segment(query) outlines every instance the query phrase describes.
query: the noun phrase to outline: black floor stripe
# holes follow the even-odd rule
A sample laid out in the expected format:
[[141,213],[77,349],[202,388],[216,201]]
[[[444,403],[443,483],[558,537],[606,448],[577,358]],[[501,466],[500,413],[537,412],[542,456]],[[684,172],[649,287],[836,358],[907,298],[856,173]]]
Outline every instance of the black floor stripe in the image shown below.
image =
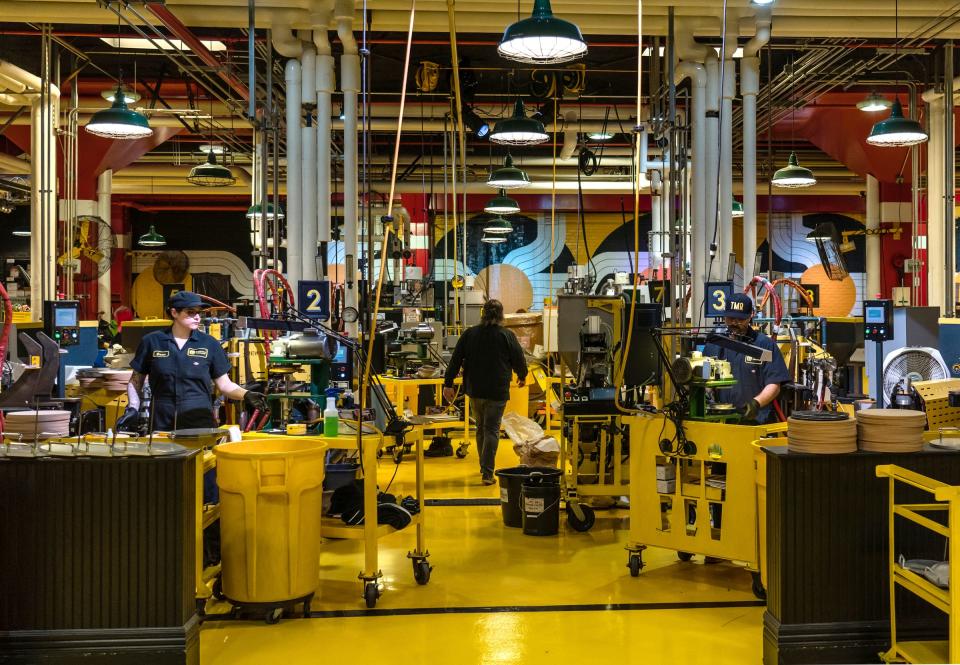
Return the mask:
[[[335,618],[345,618],[369,616],[395,616],[457,614],[523,613],[546,612],[585,612],[608,611],[643,611],[701,609],[744,608],[765,606],[766,602],[758,600],[735,601],[666,602],[650,603],[621,603],[566,605],[502,606],[489,606],[434,608],[365,609],[347,610],[313,611],[310,617],[314,619]],[[205,620],[234,620],[238,618],[227,614],[207,614]],[[299,613],[294,613],[291,618],[300,618]]]
[[425,506],[500,506],[500,499],[490,498],[449,498],[447,499],[425,499]]

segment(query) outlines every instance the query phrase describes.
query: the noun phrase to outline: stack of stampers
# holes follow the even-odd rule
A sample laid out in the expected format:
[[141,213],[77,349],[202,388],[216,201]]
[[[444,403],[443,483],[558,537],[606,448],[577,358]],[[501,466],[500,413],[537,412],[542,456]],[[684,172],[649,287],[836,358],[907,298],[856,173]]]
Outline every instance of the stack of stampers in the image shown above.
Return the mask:
[[791,452],[821,454],[837,454],[857,452],[857,423],[846,414],[842,413],[815,411],[796,411],[788,418],[788,448]]
[[6,413],[5,418],[4,434],[15,440],[32,441],[38,438],[42,439],[68,435],[71,412],[64,410],[42,410],[38,411],[29,410]]
[[861,450],[873,452],[898,453],[918,452],[924,447],[923,435],[926,424],[926,415],[923,411],[896,409],[868,409],[857,412],[857,425],[859,445]]

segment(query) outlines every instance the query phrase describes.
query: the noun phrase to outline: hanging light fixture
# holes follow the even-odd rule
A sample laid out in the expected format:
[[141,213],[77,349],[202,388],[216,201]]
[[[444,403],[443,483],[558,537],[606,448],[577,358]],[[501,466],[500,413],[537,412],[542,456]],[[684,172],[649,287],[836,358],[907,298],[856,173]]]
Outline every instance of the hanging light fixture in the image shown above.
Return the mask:
[[[272,221],[275,217],[279,219],[284,219],[285,216],[282,207],[279,207],[275,215],[274,203],[267,203],[267,207],[266,218]],[[254,204],[248,208],[246,216],[249,219],[259,219],[263,216],[261,210],[261,204]]]
[[499,195],[490,200],[484,208],[484,212],[495,215],[504,215],[515,214],[520,212],[519,204],[513,199],[506,196],[505,190],[500,190]]
[[224,187],[232,185],[237,181],[228,167],[217,163],[214,151],[210,150],[207,155],[207,161],[203,164],[194,166],[187,177],[187,181],[194,185],[206,187]]
[[161,234],[157,233],[154,226],[150,224],[149,231],[138,238],[138,245],[144,247],[159,247],[167,245],[166,240]]
[[[124,85],[120,87],[124,101],[128,104],[138,101],[142,97],[137,93]],[[113,88],[111,88],[101,91],[101,96],[107,101],[113,103],[117,96],[117,90]]]
[[891,108],[892,102],[875,92],[874,90],[866,98],[857,103],[857,108],[862,111],[869,113],[883,111]]
[[95,113],[85,127],[86,131],[97,136],[114,139],[132,140],[145,138],[153,134],[147,118],[140,113],[129,109],[122,91],[122,87],[119,83],[114,93],[115,97],[110,108],[103,109]]
[[771,181],[774,186],[785,188],[800,188],[809,187],[815,185],[817,181],[811,170],[800,166],[795,152],[791,152],[789,157],[787,166],[776,171]]
[[533,12],[530,18],[520,20],[508,26],[505,31],[498,47],[498,53],[506,59],[518,62],[534,64],[559,64],[583,57],[587,52],[588,48],[578,27],[573,23],[554,17],[549,0],[534,0]]
[[489,186],[499,189],[514,189],[526,187],[531,184],[530,180],[526,172],[514,166],[511,155],[508,154],[504,161],[504,165],[494,170],[490,175],[486,183]]
[[928,139],[928,135],[917,121],[904,117],[902,107],[898,98],[893,103],[890,115],[885,119],[878,122],[874,125],[866,141],[872,145],[880,147],[907,147],[925,143]]
[[513,232],[514,229],[512,223],[508,220],[500,216],[494,217],[484,224],[483,228],[484,234],[502,235],[506,235]]
[[481,242],[489,244],[501,244],[506,242],[507,238],[503,235],[485,235],[481,238]]
[[614,138],[614,134],[607,131],[595,131],[587,134],[587,138],[592,141],[601,142],[608,141]]
[[20,237],[31,237],[31,230],[29,226],[24,226],[15,228],[11,233],[13,236]]
[[468,105],[464,104],[462,108],[462,115],[465,126],[478,138],[485,138],[489,134],[490,128],[488,124]]
[[518,98],[515,104],[513,115],[509,118],[498,121],[489,137],[493,143],[513,145],[534,145],[542,143],[548,140],[549,136],[546,132],[542,123],[535,119],[526,117],[524,106],[522,100]]
[[744,218],[744,211],[742,203],[734,198],[732,203],[731,214],[731,218]]

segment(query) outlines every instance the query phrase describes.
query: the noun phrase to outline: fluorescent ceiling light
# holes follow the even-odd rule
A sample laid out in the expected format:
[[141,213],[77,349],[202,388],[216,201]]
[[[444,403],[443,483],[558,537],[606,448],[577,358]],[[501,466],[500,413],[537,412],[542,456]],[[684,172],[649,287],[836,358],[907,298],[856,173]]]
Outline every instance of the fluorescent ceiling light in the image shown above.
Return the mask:
[[[102,41],[115,48],[137,50],[158,50],[172,51],[176,50],[187,51],[192,50],[183,41],[175,39],[168,40],[158,38],[154,41],[141,38],[112,38],[101,38]],[[217,41],[200,41],[209,50],[215,52],[228,50],[226,46],[223,42]]]

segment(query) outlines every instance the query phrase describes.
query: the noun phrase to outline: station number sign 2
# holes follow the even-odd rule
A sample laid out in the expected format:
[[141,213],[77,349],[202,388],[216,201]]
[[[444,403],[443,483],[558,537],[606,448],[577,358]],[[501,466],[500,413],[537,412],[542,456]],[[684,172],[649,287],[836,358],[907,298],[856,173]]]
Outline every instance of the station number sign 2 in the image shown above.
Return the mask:
[[330,282],[325,280],[300,280],[298,284],[298,302],[300,310],[308,317],[323,321],[330,320]]

